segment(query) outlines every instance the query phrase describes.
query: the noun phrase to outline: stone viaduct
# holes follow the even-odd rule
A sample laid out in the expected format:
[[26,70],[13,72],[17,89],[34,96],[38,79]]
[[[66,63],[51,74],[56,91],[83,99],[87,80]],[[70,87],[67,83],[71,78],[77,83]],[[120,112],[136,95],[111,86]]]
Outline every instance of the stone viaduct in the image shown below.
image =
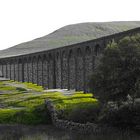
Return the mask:
[[135,34],[140,33],[140,28],[137,28],[103,37],[80,43],[59,48],[54,49],[40,52],[17,56],[11,57],[6,57],[0,58],[0,71],[2,71],[4,77],[15,81],[26,82],[31,82],[42,86],[46,89],[53,89],[57,88],[66,89],[74,89],[78,91],[83,91],[88,92],[89,89],[87,84],[94,70],[96,63],[97,58],[98,58],[108,43],[113,40],[117,41],[123,37],[128,36],[134,35]]

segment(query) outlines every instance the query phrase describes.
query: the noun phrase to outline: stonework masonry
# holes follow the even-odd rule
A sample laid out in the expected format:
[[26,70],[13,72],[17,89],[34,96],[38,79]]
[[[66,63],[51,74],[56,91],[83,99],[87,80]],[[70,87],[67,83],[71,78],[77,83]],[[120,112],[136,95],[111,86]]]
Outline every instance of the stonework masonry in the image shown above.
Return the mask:
[[52,121],[53,125],[57,128],[66,130],[73,131],[78,133],[87,134],[91,134],[89,133],[96,135],[102,134],[106,134],[109,133],[107,134],[115,133],[119,132],[119,130],[113,127],[106,126],[104,125],[105,126],[97,125],[98,124],[88,122],[84,124],[70,121],[61,119],[58,118],[57,111],[54,106],[52,102],[50,101],[52,100],[47,100],[46,99],[45,104],[50,114]]
[[87,92],[89,91],[88,83],[98,61],[97,61],[107,44],[113,40],[117,41],[122,38],[126,36],[130,36],[135,34],[140,33],[140,28],[136,28],[136,29],[129,30],[124,32],[118,33],[104,37],[80,43],[62,47],[46,51],[29,54],[11,57],[3,58],[0,59],[0,70],[2,73],[4,77],[9,78],[12,80],[24,82],[31,82],[42,86],[46,89],[53,89],[57,88],[66,89],[74,89],[78,91],[82,91]]
[[100,132],[100,129],[96,126],[98,125],[90,123],[84,124],[82,124],[69,121],[65,120],[59,119],[57,115],[57,111],[56,111],[54,106],[50,100],[46,100],[45,104],[46,104],[48,110],[49,110],[51,117],[53,125],[60,129],[71,130],[82,133],[92,133],[96,134]]

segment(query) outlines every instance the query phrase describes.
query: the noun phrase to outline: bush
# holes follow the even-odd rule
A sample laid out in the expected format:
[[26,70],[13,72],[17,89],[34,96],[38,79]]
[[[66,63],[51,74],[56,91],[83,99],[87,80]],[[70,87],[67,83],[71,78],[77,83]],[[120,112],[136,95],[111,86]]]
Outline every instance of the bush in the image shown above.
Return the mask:
[[28,91],[24,88],[20,87],[16,87],[16,91],[17,90],[20,92],[26,92]]
[[97,67],[93,73],[92,80],[91,78],[90,84],[90,88],[93,93],[94,93],[95,97],[99,99],[104,104],[108,102],[109,101],[122,102],[126,100],[127,100],[127,96],[129,93],[133,99],[139,96],[140,96],[140,48],[140,44],[139,42],[140,38],[140,34],[136,34],[138,35],[123,38],[116,43],[115,41],[112,42],[106,47],[100,60],[100,64]]
[[93,122],[95,123],[96,121],[97,123],[98,117],[100,110],[99,106],[94,106],[96,107],[91,106],[93,107],[81,108],[76,108],[71,111],[68,117],[68,121],[69,120],[80,123]]
[[36,108],[28,110],[23,110],[19,111],[13,115],[12,122],[20,123],[25,124],[49,124],[51,123],[51,119],[50,114],[45,105],[39,105],[41,106],[37,106]]
[[126,128],[131,128],[135,129],[137,127],[135,126],[140,126],[140,105],[137,105],[133,106],[129,104],[128,105],[124,105],[122,106],[118,109],[112,109],[106,108],[100,115],[100,117],[99,122],[105,124],[106,124],[117,127]]

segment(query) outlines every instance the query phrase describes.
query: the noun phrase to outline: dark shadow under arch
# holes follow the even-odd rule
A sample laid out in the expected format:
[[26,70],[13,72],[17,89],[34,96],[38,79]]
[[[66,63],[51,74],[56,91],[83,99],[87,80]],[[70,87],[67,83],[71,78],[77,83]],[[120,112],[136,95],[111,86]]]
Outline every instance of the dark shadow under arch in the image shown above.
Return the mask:
[[85,50],[86,55],[91,55],[91,49],[88,45]]
[[43,71],[43,61],[41,56],[39,54],[38,58],[37,71],[37,84],[41,86],[43,85],[43,73],[42,75]]
[[95,56],[98,56],[100,52],[100,45],[98,43],[96,46],[95,44],[94,52]]

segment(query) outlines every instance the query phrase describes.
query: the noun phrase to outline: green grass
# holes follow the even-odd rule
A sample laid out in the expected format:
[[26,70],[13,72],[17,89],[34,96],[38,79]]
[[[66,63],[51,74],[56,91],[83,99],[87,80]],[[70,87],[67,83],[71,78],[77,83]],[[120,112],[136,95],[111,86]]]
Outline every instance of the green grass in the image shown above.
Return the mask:
[[41,86],[37,86],[37,84],[27,83],[29,82],[24,82],[24,83],[27,87],[28,88],[36,91],[41,92],[43,91],[43,87]]
[[[59,112],[63,111],[65,118],[69,115],[72,110],[76,108],[84,109],[90,107],[95,107],[98,103],[96,99],[92,98],[92,94],[85,94],[81,92],[77,92],[74,94],[69,96],[65,96],[58,92],[45,93],[43,92],[43,88],[34,84],[28,83],[24,83],[24,84],[28,89],[32,89],[32,92],[29,91],[23,88],[19,88],[7,86],[5,82],[0,82],[0,91],[4,89],[5,93],[4,94],[0,94],[0,106],[2,106],[0,109],[0,123],[14,123],[33,124],[50,123],[50,118],[49,113],[44,103],[46,99],[51,99],[55,106],[58,111]],[[10,94],[9,92],[10,89]],[[23,92],[26,91],[25,93]]]
[[[16,89],[16,87],[14,87],[6,85],[6,84],[5,80],[4,82],[0,82],[0,91],[15,91]],[[9,82],[10,82],[10,81],[9,80]]]

